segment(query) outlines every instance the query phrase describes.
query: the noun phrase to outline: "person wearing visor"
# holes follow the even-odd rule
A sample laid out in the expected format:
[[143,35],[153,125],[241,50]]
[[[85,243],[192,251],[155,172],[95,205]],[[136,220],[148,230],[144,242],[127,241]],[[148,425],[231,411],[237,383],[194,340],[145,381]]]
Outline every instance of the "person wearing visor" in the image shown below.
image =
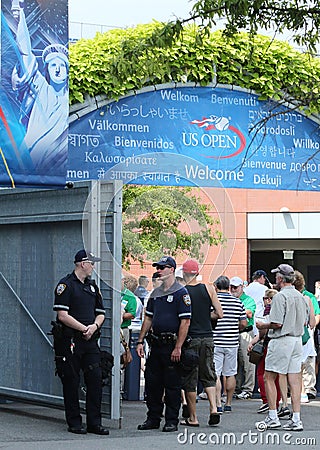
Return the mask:
[[178,283],[175,278],[176,261],[170,256],[163,256],[159,261],[152,264],[160,275],[161,285],[152,291],[146,305],[145,315],[136,349],[139,358],[144,358],[144,340],[147,335],[151,350],[146,362],[145,380],[146,403],[148,408],[146,421],[138,426],[138,430],[159,429],[165,402],[165,410],[164,414],[165,422],[162,432],[172,432],[177,431],[178,427],[181,402],[181,377],[178,365],[180,361],[182,346],[186,339],[191,317],[191,302],[188,292],[185,287]]
[[[73,433],[80,434],[92,433],[100,435],[109,435],[109,430],[102,427],[101,420],[102,382],[102,375],[100,363],[100,349],[98,344],[99,332],[105,318],[105,311],[100,291],[94,280],[90,279],[95,263],[102,260],[84,249],[76,253],[74,260],[75,267],[73,272],[60,280],[55,289],[55,299],[53,309],[57,314],[56,328],[57,332],[53,332],[56,367],[56,371],[62,382],[66,420],[68,425],[68,431]],[[86,388],[86,420],[87,429],[83,426],[80,412],[79,397],[80,371],[82,369]]]

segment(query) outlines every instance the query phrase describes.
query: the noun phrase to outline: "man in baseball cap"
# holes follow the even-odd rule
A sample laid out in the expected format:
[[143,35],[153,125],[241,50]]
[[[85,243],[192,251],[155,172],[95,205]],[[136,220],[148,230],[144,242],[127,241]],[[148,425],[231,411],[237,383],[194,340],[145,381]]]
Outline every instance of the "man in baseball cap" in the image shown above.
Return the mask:
[[184,370],[182,375],[183,387],[186,397],[189,416],[182,424],[186,426],[194,427],[198,427],[199,425],[196,409],[196,398],[198,379],[202,383],[205,392],[209,401],[209,416],[208,423],[210,426],[217,425],[220,421],[220,417],[217,411],[216,398],[216,375],[213,363],[213,350],[212,327],[211,319],[217,319],[222,318],[223,312],[215,291],[212,285],[207,284],[203,284],[197,281],[197,276],[199,273],[199,265],[196,260],[191,259],[184,262],[183,266],[183,276],[186,283],[186,288],[190,296],[192,304],[192,315],[188,334],[191,338],[188,349],[198,355],[199,359],[197,364],[189,370]]
[[[262,318],[264,310],[264,305],[263,300],[264,294],[267,289],[266,283],[268,283],[270,288],[272,286],[267,277],[267,273],[261,269],[257,269],[252,275],[252,282],[244,289],[245,293],[254,299],[256,304],[256,308],[255,315]],[[254,325],[254,334],[258,334],[257,330]]]
[[[96,261],[100,261],[100,258],[96,258],[93,254],[83,249],[77,252],[74,258],[75,267],[72,273],[67,275],[60,280],[55,289],[55,299],[53,308],[57,315],[57,323],[62,330],[61,336],[54,336],[54,348],[56,359],[56,369],[63,386],[63,391],[65,414],[69,432],[77,434],[93,433],[99,435],[109,435],[109,430],[103,427],[101,421],[102,386],[101,359],[101,353],[98,339],[100,335],[100,331],[105,319],[105,309],[100,291],[94,280],[90,278]],[[78,394],[80,381],[80,370],[85,380],[87,389],[86,396],[87,403],[86,412],[86,428],[83,424]]]
[[94,254],[90,252],[83,249],[79,251],[78,251],[75,256],[74,261],[75,264],[81,262],[97,262],[101,261],[101,258],[94,256]]
[[[179,368],[182,352],[182,346],[186,339],[191,317],[191,301],[187,289],[177,282],[175,277],[176,261],[170,256],[163,256],[160,260],[152,264],[159,274],[159,279],[162,283],[151,292],[146,306],[144,319],[137,344],[136,352],[141,359],[145,356],[144,345],[144,339],[152,329],[150,351],[145,368],[145,383],[147,395],[147,418],[142,424],[138,425],[138,430],[145,430],[158,429],[163,416],[165,420],[162,432],[174,432],[178,430],[179,416],[181,404],[181,376]],[[163,391],[166,397],[165,408],[163,415]]]
[[280,264],[279,266],[274,269],[271,270],[271,273],[279,273],[286,276],[292,275],[294,274],[294,270],[293,267],[287,264]]
[[236,287],[243,286],[244,284],[243,280],[239,277],[235,276],[230,279],[230,286],[232,286]]
[[164,256],[157,262],[155,262],[151,265],[154,267],[173,267],[175,270],[176,268],[176,261],[170,256]]
[[190,259],[183,263],[182,269],[184,273],[196,275],[200,274],[199,273],[199,266],[197,261],[195,260]]
[[280,428],[281,424],[278,417],[276,406],[276,393],[275,382],[278,374],[286,375],[290,389],[291,394],[292,416],[287,423],[282,426],[283,429],[289,431],[303,431],[303,424],[300,417],[301,379],[302,343],[302,336],[304,333],[304,327],[308,312],[309,306],[304,297],[293,285],[295,278],[294,269],[289,264],[280,264],[270,272],[275,273],[276,285],[280,292],[274,295],[270,312],[269,322],[256,322],[258,330],[268,330],[268,337],[270,340],[268,346],[268,350],[265,361],[265,381],[269,389],[267,389],[267,396],[269,407],[269,412],[267,417],[261,422],[256,423],[257,430],[272,428]]

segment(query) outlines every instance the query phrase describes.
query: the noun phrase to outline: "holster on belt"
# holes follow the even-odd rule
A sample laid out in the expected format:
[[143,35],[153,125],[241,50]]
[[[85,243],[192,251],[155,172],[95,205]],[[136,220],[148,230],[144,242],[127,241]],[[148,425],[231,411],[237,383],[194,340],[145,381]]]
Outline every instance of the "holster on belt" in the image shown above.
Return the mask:
[[177,333],[165,332],[163,333],[156,334],[152,333],[148,333],[146,339],[149,345],[152,346],[153,344],[162,345],[174,344],[177,340]]

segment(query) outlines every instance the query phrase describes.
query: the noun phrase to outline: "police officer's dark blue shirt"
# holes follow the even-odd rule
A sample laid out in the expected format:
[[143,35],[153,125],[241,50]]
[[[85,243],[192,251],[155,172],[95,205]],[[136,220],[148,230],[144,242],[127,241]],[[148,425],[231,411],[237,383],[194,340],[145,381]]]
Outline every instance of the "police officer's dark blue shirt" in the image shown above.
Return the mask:
[[69,315],[73,317],[84,325],[89,325],[95,322],[96,315],[105,315],[105,310],[103,306],[102,298],[98,287],[94,281],[87,278],[82,283],[73,272],[60,280],[55,290],[55,300],[53,309],[56,311],[62,310],[67,311]]
[[145,314],[152,319],[152,329],[155,334],[166,332],[178,333],[180,325],[182,319],[191,319],[191,302],[187,289],[177,282],[176,282],[165,292],[161,286],[155,289],[150,295],[147,305]]

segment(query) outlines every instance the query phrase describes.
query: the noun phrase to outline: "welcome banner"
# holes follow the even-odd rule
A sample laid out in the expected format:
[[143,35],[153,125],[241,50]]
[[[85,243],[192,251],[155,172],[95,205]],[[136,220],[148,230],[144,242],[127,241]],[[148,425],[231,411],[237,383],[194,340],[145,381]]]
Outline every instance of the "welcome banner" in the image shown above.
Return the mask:
[[244,188],[319,191],[320,187],[320,135],[318,125],[300,113],[271,102],[259,101],[258,96],[243,90],[206,87],[185,87],[171,88],[167,87],[126,97],[102,107],[70,124],[69,139],[69,163],[67,177],[71,182],[89,179],[121,180],[125,183],[167,185],[220,186],[227,188]]
[[68,2],[64,0],[1,0],[1,73],[0,96],[0,186],[11,187],[60,187],[65,185],[68,153],[68,118],[69,114],[68,81],[69,66],[68,55]]

